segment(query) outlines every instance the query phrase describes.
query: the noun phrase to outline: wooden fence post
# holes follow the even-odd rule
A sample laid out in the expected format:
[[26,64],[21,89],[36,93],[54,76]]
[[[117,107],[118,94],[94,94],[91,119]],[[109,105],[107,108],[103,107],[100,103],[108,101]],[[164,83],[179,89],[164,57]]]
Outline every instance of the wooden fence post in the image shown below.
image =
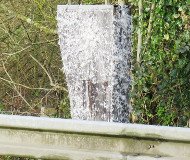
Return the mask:
[[78,6],[66,5],[68,6],[59,5],[57,14],[59,42],[61,50],[63,64],[69,91],[71,107],[71,115],[73,119],[78,119],[102,121],[129,122],[129,88],[131,80],[130,71],[131,73],[131,38],[132,22],[130,12],[130,7],[124,5],[115,7],[110,5],[82,5]]

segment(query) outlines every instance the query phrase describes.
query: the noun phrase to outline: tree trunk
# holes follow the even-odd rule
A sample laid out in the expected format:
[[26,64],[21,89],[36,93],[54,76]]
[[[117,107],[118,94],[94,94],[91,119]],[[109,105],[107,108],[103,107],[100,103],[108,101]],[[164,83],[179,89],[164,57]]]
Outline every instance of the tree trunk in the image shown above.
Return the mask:
[[139,25],[138,34],[138,38],[137,53],[137,62],[139,68],[140,61],[140,57],[142,46],[143,37],[142,34],[142,24],[143,10],[143,0],[139,0],[139,5],[138,3],[139,7]]

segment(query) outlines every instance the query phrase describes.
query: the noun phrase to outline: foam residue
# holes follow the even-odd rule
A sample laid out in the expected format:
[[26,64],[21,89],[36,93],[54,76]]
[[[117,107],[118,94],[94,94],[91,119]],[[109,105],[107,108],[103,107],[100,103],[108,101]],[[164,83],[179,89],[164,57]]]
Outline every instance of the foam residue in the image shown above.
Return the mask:
[[131,79],[130,75],[131,69],[131,34],[132,26],[131,17],[129,14],[130,9],[126,6],[119,6],[115,8],[116,12],[114,12],[114,7],[105,5],[103,6],[98,5],[96,6],[85,6],[59,5],[57,15],[58,27],[59,43],[61,50],[62,60],[64,65],[63,69],[65,73],[69,92],[71,107],[71,115],[73,119],[96,120],[124,122],[128,122],[129,118],[129,87]]

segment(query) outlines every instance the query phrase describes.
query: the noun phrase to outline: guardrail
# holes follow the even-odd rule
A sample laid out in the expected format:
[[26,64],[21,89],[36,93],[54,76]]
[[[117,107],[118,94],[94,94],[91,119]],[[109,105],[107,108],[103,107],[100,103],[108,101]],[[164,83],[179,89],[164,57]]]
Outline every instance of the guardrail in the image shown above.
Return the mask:
[[0,115],[0,155],[6,155],[26,157],[45,159],[83,160],[190,160],[190,128],[168,127],[144,125],[101,122],[76,120],[71,120],[50,118],[28,117],[24,116]]

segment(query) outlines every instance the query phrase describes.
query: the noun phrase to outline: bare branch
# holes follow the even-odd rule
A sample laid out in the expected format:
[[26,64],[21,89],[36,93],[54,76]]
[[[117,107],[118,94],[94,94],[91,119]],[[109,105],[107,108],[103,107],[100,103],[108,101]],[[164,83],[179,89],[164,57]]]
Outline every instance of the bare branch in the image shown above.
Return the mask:
[[4,63],[5,62],[2,62],[3,68],[5,72],[9,78],[11,82],[10,84],[13,84],[13,87],[17,93],[24,101],[31,109],[32,107],[22,95],[18,90],[11,77],[7,71],[5,66]]
[[61,89],[67,92],[69,91],[65,88],[54,83],[50,75],[43,65],[35,58],[31,55],[30,56],[36,63],[38,63],[47,75],[49,79],[50,83],[51,86],[55,88],[53,89]]
[[140,57],[142,45],[142,39],[143,41],[142,33],[141,29],[142,31],[142,23],[143,9],[143,0],[139,0],[139,5],[138,3],[139,7],[139,25],[138,34],[138,38],[137,53],[137,62],[139,66],[140,61]]
[[42,30],[47,33],[51,33],[55,34],[58,32],[56,30],[50,29],[44,26],[43,26],[37,22],[35,22],[31,19],[20,14],[18,14],[13,11],[8,9],[5,5],[1,4],[0,3],[0,7],[7,11],[9,14],[15,14],[16,17],[28,23],[29,24],[33,25],[37,28]]
[[147,38],[147,43],[150,38],[151,36],[152,27],[153,19],[153,17],[156,4],[156,1],[154,1],[151,7],[151,11],[149,21],[148,29]]
[[28,86],[22,84],[16,83],[12,81],[10,81],[1,77],[0,76],[0,80],[2,80],[12,84],[20,86],[28,89],[35,90],[51,90],[53,89],[43,88],[32,88]]

